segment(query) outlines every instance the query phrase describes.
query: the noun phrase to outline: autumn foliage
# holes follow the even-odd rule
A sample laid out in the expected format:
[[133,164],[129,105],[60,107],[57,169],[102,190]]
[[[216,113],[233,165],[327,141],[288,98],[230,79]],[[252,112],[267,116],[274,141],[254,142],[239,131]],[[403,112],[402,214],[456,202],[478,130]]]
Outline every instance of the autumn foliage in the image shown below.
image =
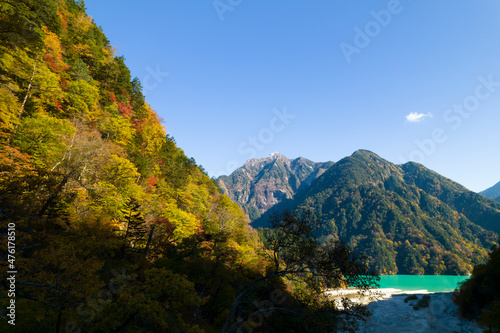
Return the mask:
[[[200,332],[218,326],[213,314],[222,312],[226,303],[220,301],[216,291],[230,276],[229,291],[238,277],[257,275],[263,268],[257,235],[248,228],[245,216],[237,206],[222,195],[211,179],[199,169],[167,135],[158,115],[144,101],[138,80],[132,80],[122,57],[117,57],[105,36],[85,13],[83,2],[63,1],[2,1],[0,56],[0,207],[2,228],[11,222],[16,224],[17,306],[17,322],[14,328],[2,320],[0,330],[26,332],[115,330]],[[212,275],[214,269],[222,277],[218,283],[202,277]],[[217,213],[227,217],[222,228]],[[1,241],[2,253],[6,253],[7,242]],[[7,271],[6,260],[2,260],[2,271]],[[2,296],[2,307],[8,299]],[[244,265],[244,272],[237,270]]]
[[[241,288],[265,273],[272,265],[263,254],[265,250],[241,209],[219,190],[215,183],[176,144],[167,134],[157,114],[144,100],[139,81],[132,78],[123,58],[117,55],[102,31],[85,12],[84,2],[69,0],[5,0],[0,3],[0,253],[5,254],[7,249],[6,227],[10,222],[16,225],[16,326],[0,319],[0,331],[27,332],[217,332],[225,321],[232,303]],[[4,257],[1,263],[2,285],[1,307],[5,308],[9,299],[5,296],[7,263]],[[286,289],[285,282],[276,282],[274,287]]]

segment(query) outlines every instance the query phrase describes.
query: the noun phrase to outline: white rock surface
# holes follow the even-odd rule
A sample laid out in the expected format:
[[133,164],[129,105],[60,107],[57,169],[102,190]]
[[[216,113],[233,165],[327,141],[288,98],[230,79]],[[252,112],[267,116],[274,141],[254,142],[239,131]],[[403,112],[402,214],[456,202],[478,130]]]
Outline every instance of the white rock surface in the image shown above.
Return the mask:
[[409,332],[413,333],[428,332],[465,332],[480,333],[484,331],[475,323],[459,317],[458,308],[452,301],[452,293],[427,293],[430,297],[429,307],[418,310],[412,308],[419,300],[411,301],[405,304],[404,299],[411,294],[416,294],[420,300],[425,293],[415,292],[411,292],[403,293],[395,291],[386,292],[384,297],[369,303],[368,308],[373,314],[366,322],[362,323],[359,333],[371,333],[380,332],[384,333],[401,332]]

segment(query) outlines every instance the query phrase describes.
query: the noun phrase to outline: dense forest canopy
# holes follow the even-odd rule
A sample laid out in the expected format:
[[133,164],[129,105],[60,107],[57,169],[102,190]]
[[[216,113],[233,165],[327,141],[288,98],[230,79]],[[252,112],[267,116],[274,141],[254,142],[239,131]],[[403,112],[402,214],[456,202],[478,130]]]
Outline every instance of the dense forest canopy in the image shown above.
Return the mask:
[[[242,289],[275,267],[265,247],[239,207],[229,199],[192,159],[187,157],[166,132],[156,112],[146,103],[139,79],[131,77],[123,56],[118,56],[103,32],[86,13],[84,1],[62,0],[1,0],[0,6],[0,183],[1,253],[7,253],[11,243],[15,242],[15,256],[2,259],[2,276],[8,276],[7,271],[16,268],[14,297],[7,297],[10,282],[2,277],[2,309],[15,299],[15,327],[2,319],[0,330],[24,332],[151,332],[218,332],[227,319],[231,305]],[[323,286],[280,277],[261,286],[237,308],[238,313],[250,311],[273,292],[280,291],[281,306],[295,309],[294,316],[282,314],[253,327],[255,331],[271,329],[293,332],[319,331],[337,325],[331,312],[313,318],[310,313],[323,307],[323,301],[307,295]],[[323,320],[330,322],[325,326],[314,326]]]

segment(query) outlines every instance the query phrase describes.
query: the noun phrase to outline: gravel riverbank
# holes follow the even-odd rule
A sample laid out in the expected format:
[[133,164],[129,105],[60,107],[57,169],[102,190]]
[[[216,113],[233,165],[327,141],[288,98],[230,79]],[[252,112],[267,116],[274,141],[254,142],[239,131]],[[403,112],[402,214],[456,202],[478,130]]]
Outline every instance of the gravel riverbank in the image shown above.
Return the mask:
[[[452,298],[453,293],[425,293],[425,291],[399,292],[392,291],[387,293],[382,297],[369,303],[367,308],[374,314],[369,317],[367,321],[361,324],[361,329],[357,332],[364,333],[372,333],[381,332],[385,333],[398,332],[410,332],[414,333],[427,332],[458,332],[463,333],[467,332],[476,333],[484,332],[476,323],[460,317],[458,311],[458,307],[453,303]],[[420,308],[416,311],[414,308],[425,295],[430,296],[427,307]],[[417,300],[404,301],[408,296],[414,294],[417,296]]]

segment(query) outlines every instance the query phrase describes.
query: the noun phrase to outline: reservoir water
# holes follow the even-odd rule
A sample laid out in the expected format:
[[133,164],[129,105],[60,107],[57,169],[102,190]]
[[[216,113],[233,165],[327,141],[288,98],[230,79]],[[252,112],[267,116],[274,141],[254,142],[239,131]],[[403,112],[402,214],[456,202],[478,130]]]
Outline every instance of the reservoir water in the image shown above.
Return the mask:
[[380,276],[380,288],[392,288],[407,291],[427,290],[429,292],[453,292],[457,287],[458,283],[467,280],[470,276],[435,275],[387,275],[385,276]]

